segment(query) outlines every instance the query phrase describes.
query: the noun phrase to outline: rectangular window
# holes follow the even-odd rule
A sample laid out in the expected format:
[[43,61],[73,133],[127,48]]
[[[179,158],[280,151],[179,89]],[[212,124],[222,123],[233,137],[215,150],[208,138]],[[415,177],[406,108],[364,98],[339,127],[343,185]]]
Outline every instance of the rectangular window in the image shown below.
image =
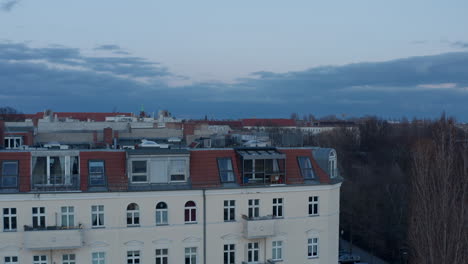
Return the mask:
[[42,157],[32,157],[33,165],[32,163],[33,171],[33,185],[37,187],[38,186],[49,185],[69,185],[76,184],[79,172],[79,167],[78,156],[46,156]]
[[168,249],[156,249],[156,264],[168,264]]
[[18,167],[18,161],[4,161],[3,160],[2,165],[1,186],[3,188],[15,188],[17,187],[18,175],[19,168]]
[[224,221],[227,222],[231,221],[235,221],[235,200],[225,200],[224,203]]
[[89,161],[89,185],[92,186],[101,186],[105,185],[105,168],[104,161],[100,160],[95,160],[93,161]]
[[314,173],[312,167],[311,162],[309,157],[298,157],[298,160],[301,171],[302,176],[306,179],[313,179],[314,177]]
[[74,224],[74,207],[72,206],[63,206],[65,207],[61,207],[61,226],[64,227],[68,227],[68,228],[76,226]]
[[16,231],[17,229],[17,213],[16,208],[3,208],[3,230],[6,231]]
[[272,244],[272,259],[275,260],[281,260],[283,259],[282,254],[282,241],[273,241]]
[[314,237],[316,238],[309,238],[308,241],[308,257],[311,258],[317,258],[318,256],[318,238]]
[[127,264],[140,264],[140,251],[127,251]]
[[147,182],[147,161],[143,161],[139,160],[140,161],[132,161],[132,174],[131,181],[134,183],[143,182]]
[[197,262],[197,248],[195,247],[187,247],[189,248],[185,248],[185,264],[196,264]]
[[309,216],[315,216],[319,215],[319,197],[317,196],[310,196],[309,199],[308,210]]
[[253,243],[248,243],[248,252],[247,250],[248,256],[248,262],[250,263],[254,262],[258,262],[259,260],[259,243],[257,242],[251,242]]
[[46,222],[45,215],[45,207],[33,207],[32,210],[32,214],[33,228],[45,228],[46,225],[45,220]]
[[218,165],[219,175],[222,183],[230,182],[235,182],[234,172],[233,169],[232,162],[231,158],[218,158],[217,163],[218,161]]
[[106,263],[105,258],[105,252],[93,252],[92,255],[92,264],[104,264]]
[[225,244],[224,247],[224,264],[235,264],[235,244]]
[[62,264],[76,264],[76,258],[75,254],[63,254],[62,257]]
[[259,199],[249,199],[248,202],[248,217],[251,218],[255,218],[260,216],[259,213],[260,207],[259,203]]
[[104,205],[93,205],[92,208],[92,227],[96,228],[97,227],[104,227]]
[[175,182],[181,181],[185,181],[186,167],[186,161],[184,160],[171,160],[170,163],[170,181],[172,182],[177,181]]
[[4,259],[5,264],[16,264],[20,263],[18,261],[18,257],[16,256],[5,256]]
[[20,136],[6,136],[4,139],[4,145],[5,149],[16,149],[20,148],[23,144],[23,138]]
[[273,216],[278,217],[283,217],[283,198],[273,198]]
[[33,257],[33,264],[47,264],[47,255],[36,255],[34,256]]

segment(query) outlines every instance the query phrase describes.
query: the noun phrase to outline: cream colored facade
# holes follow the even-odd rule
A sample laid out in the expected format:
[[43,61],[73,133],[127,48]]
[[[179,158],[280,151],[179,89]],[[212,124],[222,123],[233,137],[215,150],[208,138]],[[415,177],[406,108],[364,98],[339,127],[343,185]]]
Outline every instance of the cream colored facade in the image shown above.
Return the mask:
[[[0,208],[16,208],[17,231],[7,232],[4,228],[4,221],[1,221],[0,248],[0,258],[3,262],[5,256],[18,256],[18,263],[33,263],[33,256],[47,255],[47,264],[62,264],[62,254],[75,254],[77,264],[92,263],[92,253],[105,252],[105,264],[127,263],[127,251],[140,251],[140,263],[149,264],[156,263],[155,256],[156,249],[168,249],[168,263],[185,263],[185,248],[196,248],[196,263],[217,264],[223,263],[224,244],[235,244],[235,264],[248,261],[248,243],[258,243],[259,264],[273,258],[273,241],[281,241],[282,263],[338,263],[339,191],[341,183],[326,185],[269,186],[242,188],[223,188],[203,190],[185,190],[163,191],[82,193],[78,192],[60,193],[38,193],[0,194]],[[74,206],[74,225],[81,224],[81,229],[71,230],[24,231],[23,225],[32,225],[32,207],[45,207],[46,226],[61,226],[61,210],[62,206]],[[241,217],[248,214],[248,199],[259,199],[260,216],[272,215],[273,198],[283,198],[283,217],[263,220],[245,220]],[[130,203],[138,203],[140,225],[135,227],[127,227],[126,210]],[[92,228],[91,207],[94,205],[104,205],[104,228]],[[158,202],[165,202],[168,207],[168,225],[156,226],[155,207]],[[184,205],[188,200],[196,203],[196,223],[187,224],[184,220]],[[224,200],[235,200],[235,221],[224,222]],[[308,238],[318,238],[318,257],[308,258]],[[309,198],[313,196],[318,196],[318,216],[308,216]],[[245,229],[248,225],[260,232],[268,232],[268,236],[248,240]],[[39,244],[44,245],[41,250],[27,248]],[[272,226],[273,230],[263,230]]]

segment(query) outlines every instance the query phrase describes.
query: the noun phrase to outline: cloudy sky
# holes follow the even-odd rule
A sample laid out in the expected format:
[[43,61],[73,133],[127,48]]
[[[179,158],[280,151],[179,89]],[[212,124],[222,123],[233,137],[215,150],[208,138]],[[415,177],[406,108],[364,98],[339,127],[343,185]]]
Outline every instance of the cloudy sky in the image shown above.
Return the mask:
[[332,114],[350,116],[377,115],[385,118],[412,117],[437,117],[443,110],[463,121],[468,120],[468,0],[406,0],[306,1],[246,0],[228,1],[88,0],[74,1],[52,0],[0,0],[0,106],[11,106],[28,113],[51,108],[56,111],[138,111],[142,104],[149,113],[164,108],[183,118],[198,118],[206,115],[216,118],[261,117],[288,117],[291,112],[320,116]]

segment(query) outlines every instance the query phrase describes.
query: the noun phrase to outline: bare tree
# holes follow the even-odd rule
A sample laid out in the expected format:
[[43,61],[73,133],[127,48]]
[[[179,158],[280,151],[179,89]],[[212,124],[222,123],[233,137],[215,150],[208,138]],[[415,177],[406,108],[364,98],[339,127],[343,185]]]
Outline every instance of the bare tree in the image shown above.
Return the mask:
[[414,145],[412,158],[411,193],[409,216],[409,236],[411,263],[437,264],[442,263],[465,263],[468,256],[468,181],[466,167],[466,150],[457,143],[457,130],[455,126],[455,122],[442,116],[440,120],[434,124],[432,138],[420,140]]

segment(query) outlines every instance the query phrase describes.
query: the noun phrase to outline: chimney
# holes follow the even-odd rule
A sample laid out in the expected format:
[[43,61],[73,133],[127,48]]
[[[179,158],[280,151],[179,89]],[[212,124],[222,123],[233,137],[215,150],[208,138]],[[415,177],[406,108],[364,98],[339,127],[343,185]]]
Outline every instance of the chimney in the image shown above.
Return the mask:
[[104,135],[104,143],[109,146],[113,144],[113,129],[109,127],[103,129],[105,130],[103,131]]

